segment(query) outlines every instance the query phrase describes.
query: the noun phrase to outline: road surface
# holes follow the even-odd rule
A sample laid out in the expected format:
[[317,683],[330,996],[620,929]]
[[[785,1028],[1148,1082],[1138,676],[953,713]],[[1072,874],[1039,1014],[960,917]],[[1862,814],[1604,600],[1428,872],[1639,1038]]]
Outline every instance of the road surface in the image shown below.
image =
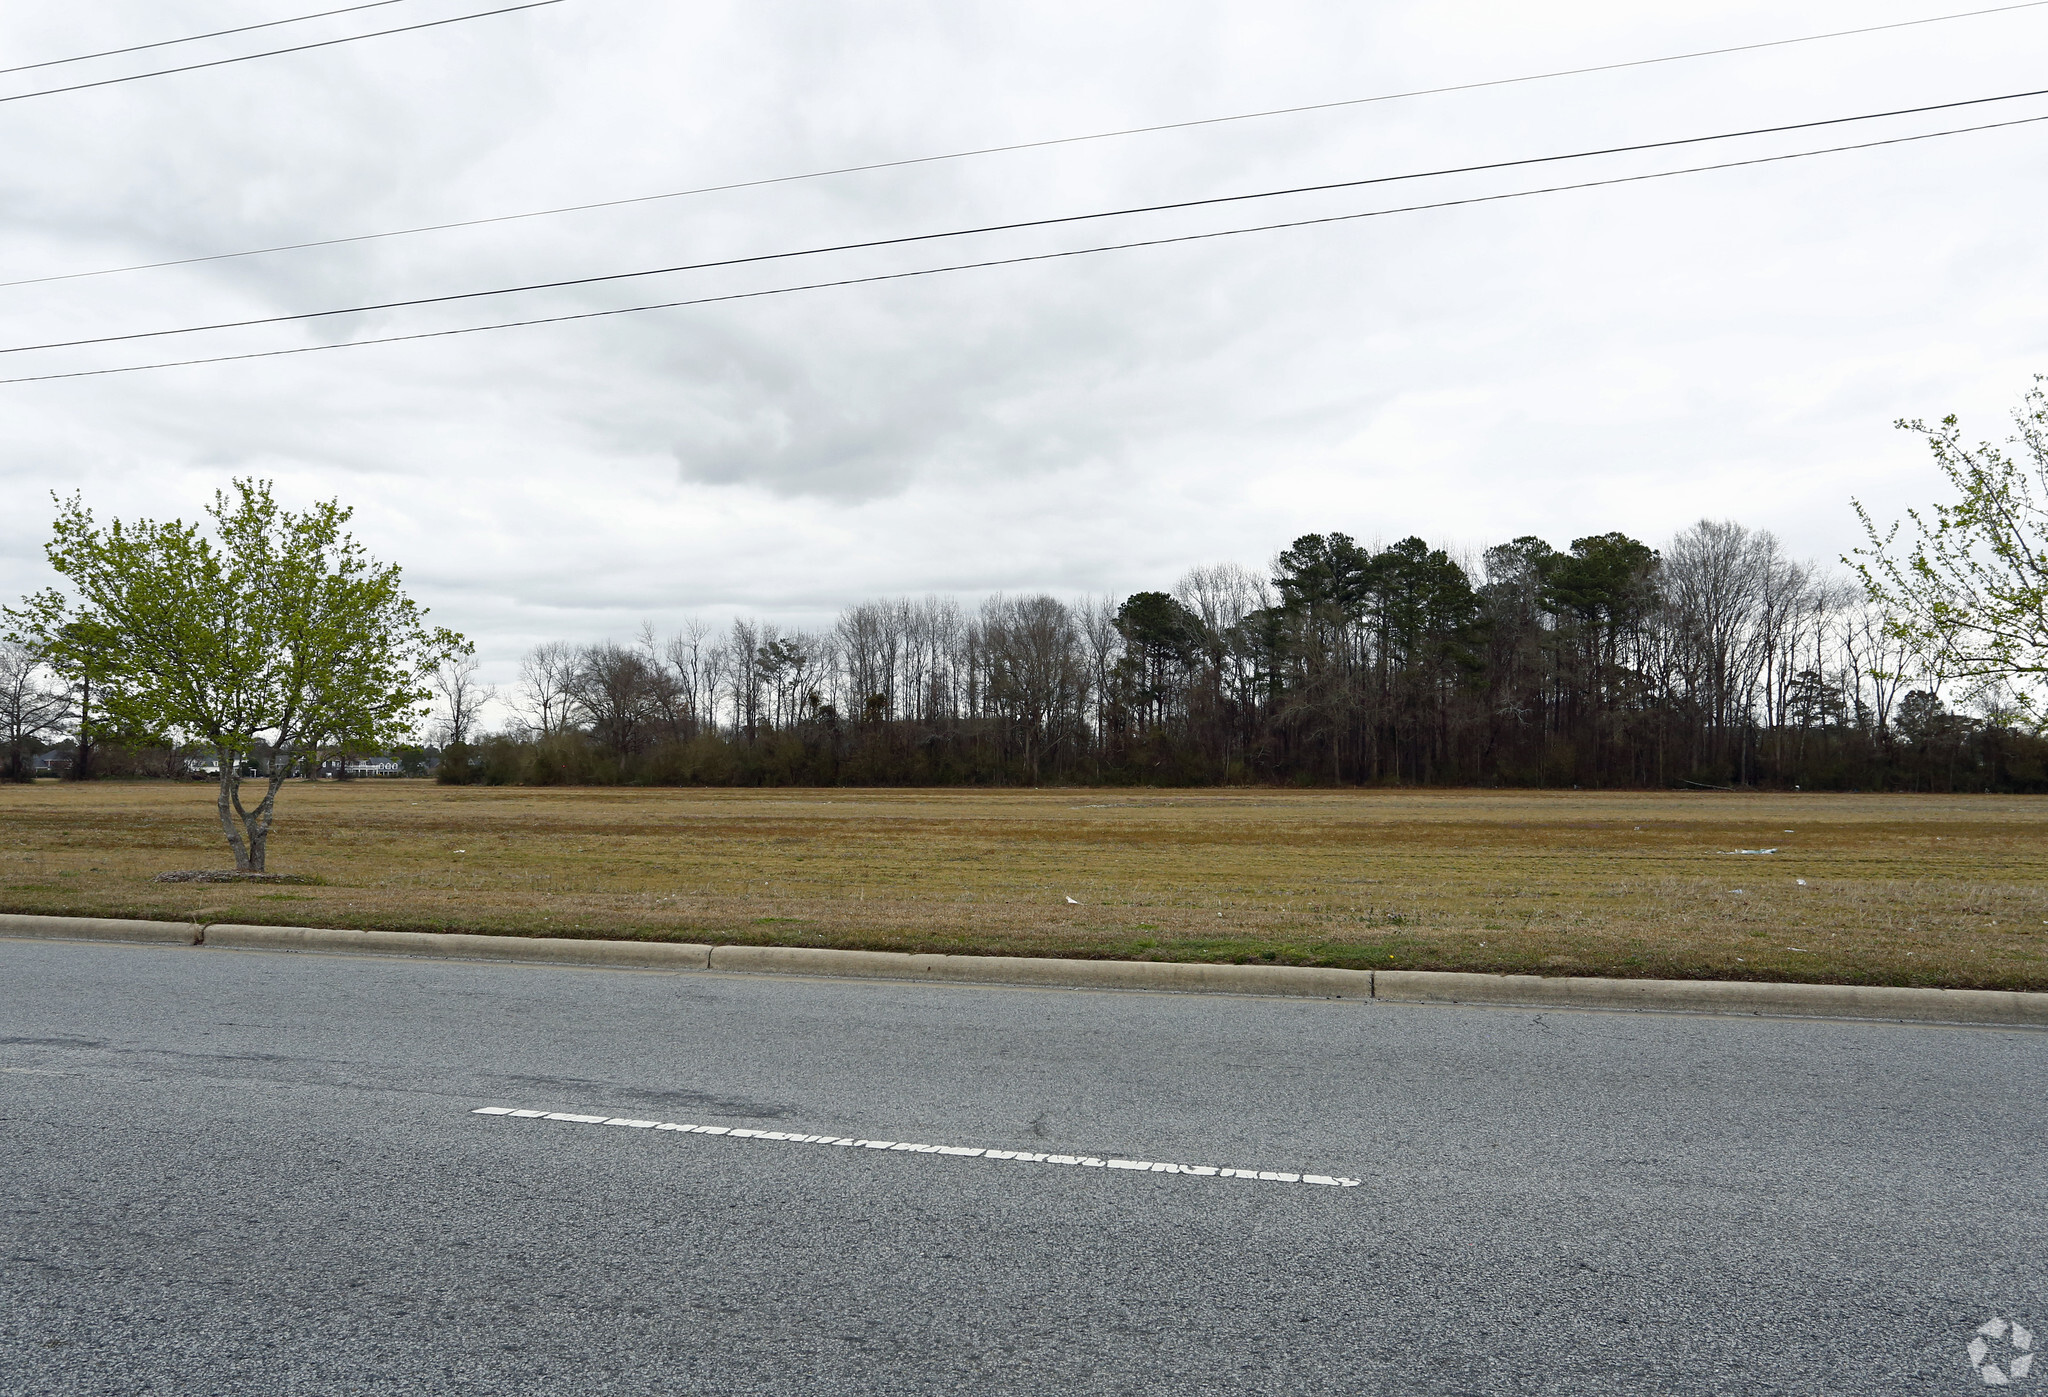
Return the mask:
[[2048,1034],[2032,1031],[857,982],[0,941],[0,1391],[67,1393],[1959,1393],[1985,1390],[1969,1341],[2005,1376],[2033,1330],[2048,1350]]

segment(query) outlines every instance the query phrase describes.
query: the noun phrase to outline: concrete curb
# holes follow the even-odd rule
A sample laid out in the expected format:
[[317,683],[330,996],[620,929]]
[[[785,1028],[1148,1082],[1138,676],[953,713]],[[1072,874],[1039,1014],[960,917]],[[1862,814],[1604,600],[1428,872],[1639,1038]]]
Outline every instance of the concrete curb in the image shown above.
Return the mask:
[[696,944],[517,937],[450,933],[420,933],[218,924],[206,926],[203,945],[211,948],[252,949],[607,966],[677,970],[708,970],[711,946]]
[[1387,970],[1373,971],[1257,965],[1081,960],[626,941],[182,923],[0,914],[0,937],[138,942],[228,948],[657,969],[1077,988],[1366,999],[1415,1004],[1480,1004],[1534,1008],[1854,1019],[2048,1027],[2048,993],[1750,982],[1643,980]]
[[1499,1004],[1516,1006],[1808,1017],[1828,1017],[2021,1026],[2048,1026],[2048,993],[1789,983],[1610,979],[1388,970],[1374,972],[1374,997],[1390,1002]]
[[719,971],[1073,987],[1370,999],[1373,992],[1373,972],[1353,970],[1198,963],[1180,963],[873,952],[827,949],[718,945],[711,950],[710,968]]
[[0,936],[15,938],[85,940],[195,945],[202,941],[202,924],[140,920],[66,917],[0,913]]

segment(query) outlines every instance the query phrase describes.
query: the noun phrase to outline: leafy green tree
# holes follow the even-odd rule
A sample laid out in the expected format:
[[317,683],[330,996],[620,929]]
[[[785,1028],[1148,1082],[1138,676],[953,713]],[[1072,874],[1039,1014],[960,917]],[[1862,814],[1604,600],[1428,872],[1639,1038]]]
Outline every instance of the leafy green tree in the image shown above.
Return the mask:
[[1933,504],[1930,514],[1908,511],[1915,533],[1909,542],[1900,541],[1901,522],[1881,533],[1859,501],[1854,504],[1869,541],[1853,563],[1872,602],[1887,615],[1887,633],[1917,650],[1936,679],[1957,678],[1984,688],[2014,685],[2016,705],[2037,723],[2042,717],[2036,691],[2048,672],[2048,395],[2039,376],[2015,415],[2014,455],[1990,443],[1966,447],[1955,415],[1933,428],[1918,420],[1896,424],[1925,437],[1938,467],[1958,493],[1953,502]]
[[[459,634],[426,625],[426,613],[401,592],[399,567],[377,562],[343,529],[353,513],[332,500],[295,514],[274,503],[269,482],[238,480],[208,508],[212,530],[178,521],[114,521],[103,530],[77,496],[61,502],[46,554],[71,591],[50,589],[5,612],[12,636],[51,657],[62,672],[66,637],[98,638],[97,705],[109,729],[161,733],[211,748],[219,760],[218,814],[239,871],[262,871],[279,787],[300,760],[324,745],[371,751],[408,737],[425,716],[434,666],[472,648]],[[267,753],[265,789],[254,809],[245,807],[240,790],[243,766],[261,747]]]

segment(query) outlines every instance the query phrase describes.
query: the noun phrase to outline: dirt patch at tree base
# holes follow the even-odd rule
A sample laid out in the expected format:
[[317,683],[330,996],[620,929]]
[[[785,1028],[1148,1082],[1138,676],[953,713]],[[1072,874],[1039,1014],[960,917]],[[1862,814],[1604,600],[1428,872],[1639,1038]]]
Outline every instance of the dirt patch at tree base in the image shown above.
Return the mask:
[[312,876],[262,872],[248,872],[232,870],[187,870],[158,873],[151,881],[158,883],[257,883],[315,885],[320,881]]

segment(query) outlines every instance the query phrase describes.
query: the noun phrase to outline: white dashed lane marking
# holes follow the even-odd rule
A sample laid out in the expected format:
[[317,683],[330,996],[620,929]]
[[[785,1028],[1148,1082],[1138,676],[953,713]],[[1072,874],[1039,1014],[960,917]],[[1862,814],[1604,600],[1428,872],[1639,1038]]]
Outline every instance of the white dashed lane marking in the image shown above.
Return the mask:
[[998,1161],[1169,1174],[1287,1184],[1302,1184],[1346,1188],[1359,1186],[1360,1180],[1346,1177],[1024,1151],[905,1142],[637,1119],[500,1107],[482,1107],[471,1114],[521,1119],[535,1119],[724,1138],[950,1156]]

